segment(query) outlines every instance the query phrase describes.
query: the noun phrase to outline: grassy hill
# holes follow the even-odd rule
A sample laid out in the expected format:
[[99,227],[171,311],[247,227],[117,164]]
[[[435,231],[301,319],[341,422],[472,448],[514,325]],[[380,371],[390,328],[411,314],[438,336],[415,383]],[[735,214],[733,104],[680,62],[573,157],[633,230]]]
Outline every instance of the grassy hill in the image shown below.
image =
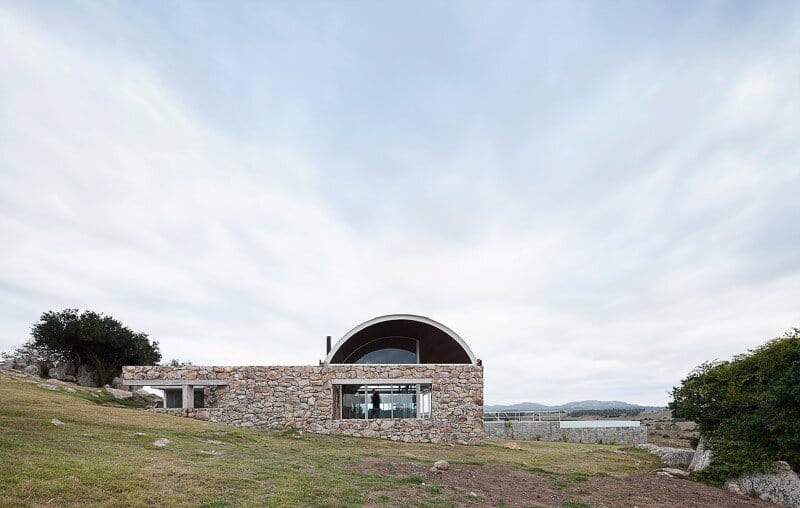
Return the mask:
[[[415,505],[419,506],[506,505],[583,506],[596,497],[596,482],[616,481],[631,488],[603,501],[605,505],[627,505],[631,495],[649,495],[640,482],[661,478],[648,473],[659,466],[651,454],[610,446],[557,443],[520,442],[521,450],[505,449],[502,442],[490,442],[481,446],[450,446],[398,443],[378,440],[238,429],[221,425],[157,414],[138,409],[97,403],[105,399],[90,395],[92,390],[58,383],[49,390],[38,380],[0,372],[0,506],[293,506]],[[448,460],[452,466],[445,474],[435,475],[426,470],[438,459]],[[153,444],[157,438],[170,439],[170,444],[160,449]],[[54,417],[65,424],[58,426],[50,422]]]

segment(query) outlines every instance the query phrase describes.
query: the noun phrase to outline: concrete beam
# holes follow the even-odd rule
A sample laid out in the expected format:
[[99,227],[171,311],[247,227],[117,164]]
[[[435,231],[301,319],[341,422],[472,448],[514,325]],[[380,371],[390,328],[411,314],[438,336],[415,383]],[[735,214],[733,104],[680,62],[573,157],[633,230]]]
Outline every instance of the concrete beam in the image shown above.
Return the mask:
[[332,379],[331,382],[334,385],[353,385],[376,384],[432,384],[432,379],[428,378],[361,378],[357,379],[347,378],[348,379],[343,378],[341,379]]
[[170,387],[187,385],[200,386],[224,386],[229,384],[229,382],[225,380],[189,380],[185,379],[169,380],[156,379],[150,380],[133,380],[123,379],[122,381],[123,385],[132,386]]

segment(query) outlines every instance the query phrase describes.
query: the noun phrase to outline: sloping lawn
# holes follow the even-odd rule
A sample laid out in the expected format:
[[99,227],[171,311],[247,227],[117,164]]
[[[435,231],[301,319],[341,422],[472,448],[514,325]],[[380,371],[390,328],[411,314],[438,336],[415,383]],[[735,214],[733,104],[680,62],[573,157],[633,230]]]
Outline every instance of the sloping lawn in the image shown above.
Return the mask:
[[[436,476],[425,472],[439,458],[472,471],[508,469],[548,480],[548,485],[570,488],[594,476],[618,476],[647,473],[660,466],[654,456],[635,450],[612,446],[532,442],[518,442],[522,450],[505,449],[502,442],[488,442],[480,447],[398,443],[382,440],[324,436],[305,433],[299,438],[294,431],[274,432],[247,430],[94,402],[88,390],[73,386],[75,394],[58,385],[55,391],[44,389],[33,379],[0,372],[0,506],[258,506],[269,505],[356,506],[367,504],[442,506],[483,503],[479,495],[436,487]],[[399,465],[391,471],[361,466],[371,463]],[[158,437],[171,440],[163,449],[152,444]],[[410,464],[422,473],[402,473],[405,464]],[[61,427],[50,423],[53,417],[65,422]]]

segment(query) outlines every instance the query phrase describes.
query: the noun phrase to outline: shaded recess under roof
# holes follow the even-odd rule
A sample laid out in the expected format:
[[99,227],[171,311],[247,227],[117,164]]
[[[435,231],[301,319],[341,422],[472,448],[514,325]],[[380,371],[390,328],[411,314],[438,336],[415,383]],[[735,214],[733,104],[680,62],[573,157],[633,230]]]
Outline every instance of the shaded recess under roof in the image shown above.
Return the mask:
[[[353,329],[339,340],[326,357],[325,363],[332,364],[357,363],[416,363],[417,344],[419,353],[419,364],[477,364],[477,360],[468,346],[457,334],[442,324],[425,317],[406,314],[398,314],[378,317],[365,322]],[[378,359],[390,359],[385,362]]]

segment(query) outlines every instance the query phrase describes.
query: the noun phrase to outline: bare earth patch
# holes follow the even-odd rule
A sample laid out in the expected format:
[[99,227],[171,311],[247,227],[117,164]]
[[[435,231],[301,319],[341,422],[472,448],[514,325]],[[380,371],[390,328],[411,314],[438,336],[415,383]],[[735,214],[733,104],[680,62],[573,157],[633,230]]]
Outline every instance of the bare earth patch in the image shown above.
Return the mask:
[[414,480],[410,486],[394,490],[377,491],[370,494],[367,506],[407,506],[410,499],[459,506],[560,506],[566,503],[580,503],[593,507],[715,507],[772,507],[770,503],[738,495],[700,483],[649,474],[611,477],[607,476],[559,475],[546,472],[529,472],[516,470],[504,465],[488,464],[484,466],[451,464],[450,469],[440,474],[428,472],[429,464],[382,458],[365,458],[355,467],[362,473],[403,477]]

